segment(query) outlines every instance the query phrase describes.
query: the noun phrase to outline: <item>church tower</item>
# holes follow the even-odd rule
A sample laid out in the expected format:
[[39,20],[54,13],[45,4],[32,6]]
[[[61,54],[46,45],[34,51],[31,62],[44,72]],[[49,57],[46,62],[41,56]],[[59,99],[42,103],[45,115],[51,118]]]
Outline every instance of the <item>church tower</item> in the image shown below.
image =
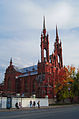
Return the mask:
[[59,67],[59,68],[63,67],[62,56],[62,45],[60,40],[59,42],[58,30],[56,25],[56,37],[54,45],[54,50],[55,62],[55,67]]
[[[49,43],[48,34],[46,34],[45,20],[45,15],[43,18],[43,31],[41,35],[41,62],[49,62]],[[44,56],[45,54],[46,56],[47,57]]]

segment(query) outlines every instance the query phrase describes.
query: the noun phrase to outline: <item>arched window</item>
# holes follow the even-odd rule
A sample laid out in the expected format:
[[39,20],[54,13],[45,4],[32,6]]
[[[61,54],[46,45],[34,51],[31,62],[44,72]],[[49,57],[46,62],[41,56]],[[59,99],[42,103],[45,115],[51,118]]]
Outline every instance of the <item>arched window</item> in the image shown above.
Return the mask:
[[60,59],[58,54],[58,63],[60,63]]
[[46,56],[46,49],[44,49],[44,61],[46,62],[47,61]]
[[46,59],[46,49],[44,49],[44,56]]

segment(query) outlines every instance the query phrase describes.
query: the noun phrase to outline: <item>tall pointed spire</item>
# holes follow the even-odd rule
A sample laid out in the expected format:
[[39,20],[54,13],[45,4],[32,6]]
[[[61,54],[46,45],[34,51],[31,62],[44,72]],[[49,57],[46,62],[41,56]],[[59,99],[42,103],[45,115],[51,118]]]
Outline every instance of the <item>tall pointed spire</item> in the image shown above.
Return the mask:
[[56,27],[56,37],[58,37],[58,33],[57,24]]
[[60,40],[59,39],[58,34],[57,24],[56,26],[56,41]]
[[11,56],[10,63],[10,67],[12,64],[12,58]]
[[44,36],[46,34],[46,30],[45,23],[45,16],[43,16],[43,30]]
[[43,16],[43,29],[45,29],[45,16]]

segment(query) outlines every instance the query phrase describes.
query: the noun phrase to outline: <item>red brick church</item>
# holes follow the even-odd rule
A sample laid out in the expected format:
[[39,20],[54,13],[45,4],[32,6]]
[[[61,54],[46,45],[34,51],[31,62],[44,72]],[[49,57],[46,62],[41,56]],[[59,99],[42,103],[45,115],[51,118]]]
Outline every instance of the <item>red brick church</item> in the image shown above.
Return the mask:
[[[59,41],[58,31],[56,25],[56,37],[54,45],[54,50],[52,54],[50,56],[49,53],[49,35],[47,33],[45,23],[45,18],[44,16],[43,23],[43,30],[41,34],[41,61],[38,61],[38,64],[33,66],[28,67],[20,69],[13,65],[12,59],[10,60],[10,64],[6,70],[5,74],[4,85],[4,92],[6,92],[6,94],[11,94],[15,95],[19,93],[20,95],[21,96],[30,97],[34,95],[36,95],[36,97],[46,97],[44,96],[48,95],[48,98],[54,98],[56,96],[55,91],[55,81],[57,80],[58,76],[58,74],[63,67],[62,50],[62,46],[61,41]],[[46,54],[44,57],[45,52]]]

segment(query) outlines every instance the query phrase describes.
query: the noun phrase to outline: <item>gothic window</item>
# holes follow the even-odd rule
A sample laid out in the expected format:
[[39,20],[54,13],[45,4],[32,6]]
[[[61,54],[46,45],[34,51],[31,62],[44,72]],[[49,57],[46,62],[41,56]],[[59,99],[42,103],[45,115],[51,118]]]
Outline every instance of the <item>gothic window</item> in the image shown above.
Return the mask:
[[8,89],[10,92],[11,88],[11,81],[9,76],[8,81]]
[[58,57],[58,64],[60,62],[59,55]]
[[46,59],[46,49],[44,49],[44,56]]

